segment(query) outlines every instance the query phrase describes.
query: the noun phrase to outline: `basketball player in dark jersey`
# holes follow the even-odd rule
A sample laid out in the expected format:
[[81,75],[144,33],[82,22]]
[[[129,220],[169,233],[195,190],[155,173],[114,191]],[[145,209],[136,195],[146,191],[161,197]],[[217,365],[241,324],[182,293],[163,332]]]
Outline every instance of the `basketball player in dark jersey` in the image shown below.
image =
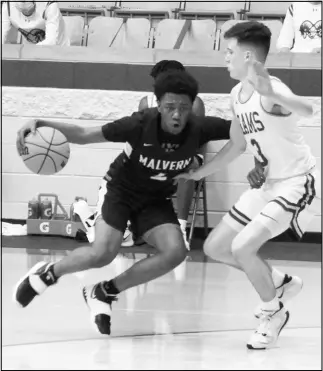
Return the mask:
[[[185,181],[181,178],[178,182],[176,195],[177,203],[177,215],[187,249],[190,248],[186,233],[187,221],[196,185],[196,182],[192,181]],[[150,75],[153,79],[155,81],[158,76],[164,72],[175,70],[185,71],[185,67],[179,62],[175,60],[161,60],[153,66]],[[157,107],[158,103],[155,94],[152,92],[147,95],[142,97],[139,104],[138,111],[144,110],[148,108]],[[130,246],[134,244],[138,245],[145,242],[131,235],[131,227],[126,229],[123,239],[122,246]],[[192,113],[197,116],[205,116],[205,106],[203,101],[198,95],[193,102]],[[194,158],[190,166],[190,170],[194,170],[203,164],[203,156],[201,153],[197,153]],[[176,149],[176,145],[168,148],[166,146],[165,150],[172,151]]]
[[[24,138],[27,133],[34,132],[39,127],[52,127],[62,132],[70,143],[85,144],[109,141],[127,143],[125,150],[113,162],[105,176],[101,191],[102,204],[95,220],[95,240],[92,246],[85,246],[75,250],[58,262],[54,263],[39,262],[20,280],[15,288],[14,297],[19,305],[25,308],[38,295],[42,294],[48,286],[53,285],[64,275],[89,269],[102,267],[112,262],[118,253],[128,220],[130,220],[135,233],[156,249],[157,253],[136,263],[130,268],[110,281],[104,281],[83,288],[84,298],[91,312],[92,317],[100,333],[110,335],[111,306],[120,292],[135,286],[148,282],[169,272],[185,260],[187,252],[171,198],[176,190],[173,177],[188,169],[199,148],[210,141],[229,139],[230,122],[218,117],[197,117],[192,114],[192,105],[198,92],[198,84],[192,76],[183,71],[171,71],[160,75],[155,81],[154,92],[159,102],[157,108],[151,108],[102,126],[86,128],[66,123],[43,120],[32,120],[19,130],[17,140],[18,150],[24,147]],[[165,142],[170,146],[176,146],[176,150],[171,152],[165,151]]]

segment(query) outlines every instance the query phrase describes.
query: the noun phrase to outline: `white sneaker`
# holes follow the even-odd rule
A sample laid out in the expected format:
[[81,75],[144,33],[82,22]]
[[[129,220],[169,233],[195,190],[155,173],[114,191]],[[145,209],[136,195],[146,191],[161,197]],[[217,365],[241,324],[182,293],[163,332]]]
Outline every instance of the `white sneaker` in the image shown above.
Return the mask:
[[111,329],[111,322],[112,302],[117,300],[117,296],[115,295],[108,294],[104,288],[104,282],[101,282],[95,285],[90,285],[83,288],[83,296],[85,301],[87,305],[90,310],[92,322],[96,325],[96,329],[102,334],[106,335],[110,335]]
[[[284,279],[281,285],[277,288],[276,289],[276,297],[284,304],[291,299],[297,295],[301,290],[303,286],[303,282],[301,278],[297,276],[290,276],[286,274],[285,275]],[[262,312],[261,304],[254,310],[254,316],[257,318],[261,318]]]
[[289,312],[285,310],[285,309],[281,301],[280,303],[279,301],[280,307],[277,311],[262,311],[261,322],[256,330],[251,337],[247,344],[247,349],[258,350],[263,350],[273,346],[276,342],[280,333],[287,323],[289,319]]
[[123,240],[121,246],[124,247],[129,247],[134,245],[133,236],[132,237],[132,232],[127,228],[124,233],[123,238]]

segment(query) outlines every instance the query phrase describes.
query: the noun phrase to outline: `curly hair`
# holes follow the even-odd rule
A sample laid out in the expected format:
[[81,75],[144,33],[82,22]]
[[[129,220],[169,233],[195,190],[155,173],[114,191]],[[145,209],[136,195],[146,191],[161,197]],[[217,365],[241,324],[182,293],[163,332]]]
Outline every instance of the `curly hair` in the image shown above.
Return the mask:
[[198,93],[198,84],[194,77],[185,71],[171,70],[159,74],[156,79],[154,85],[154,93],[158,101],[167,93],[172,93],[182,95],[187,95],[193,103]]
[[172,70],[178,70],[185,71],[185,67],[179,62],[175,60],[162,60],[155,64],[155,65],[152,69],[150,74],[155,80],[160,73]]

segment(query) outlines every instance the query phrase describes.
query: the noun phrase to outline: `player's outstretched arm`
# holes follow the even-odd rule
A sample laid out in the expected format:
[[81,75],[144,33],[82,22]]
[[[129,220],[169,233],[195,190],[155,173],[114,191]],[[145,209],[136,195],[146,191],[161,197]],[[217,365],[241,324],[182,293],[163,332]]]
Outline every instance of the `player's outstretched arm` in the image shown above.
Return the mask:
[[266,97],[264,98],[270,100],[272,104],[277,104],[289,111],[305,117],[309,117],[313,115],[313,107],[309,100],[305,97],[296,95],[283,83],[279,81],[273,81],[273,92],[272,96]]
[[70,143],[81,144],[99,143],[108,141],[111,142],[131,142],[136,140],[141,131],[141,119],[142,115],[139,113],[135,113],[131,116],[128,116],[102,126],[88,127],[84,127],[72,124],[62,122],[36,119],[28,121],[18,132],[17,137],[17,150],[25,148],[25,136],[31,132],[35,133],[36,129],[42,127],[50,127],[58,130],[63,133]]
[[313,109],[312,105],[306,97],[298,96],[293,93],[285,84],[280,81],[271,79],[267,70],[263,64],[255,60],[251,60],[249,64],[248,81],[253,85],[255,89],[262,97],[266,107],[273,107],[274,105],[278,105],[288,111],[307,117],[311,116],[313,113]]
[[29,121],[18,131],[17,136],[17,146],[23,148],[25,145],[25,138],[30,132],[35,133],[37,128],[44,127],[50,127],[58,130],[63,133],[69,142],[77,144],[97,143],[107,141],[103,134],[102,130],[102,126],[92,127],[82,127],[77,125],[61,122],[42,120],[35,119]]
[[230,129],[230,139],[226,145],[214,156],[212,160],[201,167],[195,171],[191,171],[187,173],[180,174],[174,178],[176,179],[183,178],[197,181],[214,173],[218,170],[227,165],[235,159],[246,150],[246,142],[240,126],[239,122],[237,118],[233,118]]

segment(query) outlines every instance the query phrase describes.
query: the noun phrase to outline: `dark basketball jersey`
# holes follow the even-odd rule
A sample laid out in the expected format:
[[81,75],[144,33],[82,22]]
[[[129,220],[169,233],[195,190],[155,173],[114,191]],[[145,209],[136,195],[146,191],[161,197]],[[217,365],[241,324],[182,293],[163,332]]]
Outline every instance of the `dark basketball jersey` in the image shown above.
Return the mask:
[[216,117],[201,117],[191,116],[183,132],[174,136],[162,131],[160,123],[160,115],[157,108],[152,108],[103,126],[102,130],[104,136],[108,141],[121,142],[127,142],[126,148],[115,160],[111,165],[106,176],[110,186],[119,186],[147,194],[165,197],[171,196],[176,190],[173,180],[174,176],[186,171],[192,162],[200,147],[209,141],[225,139],[229,139],[230,122]]

